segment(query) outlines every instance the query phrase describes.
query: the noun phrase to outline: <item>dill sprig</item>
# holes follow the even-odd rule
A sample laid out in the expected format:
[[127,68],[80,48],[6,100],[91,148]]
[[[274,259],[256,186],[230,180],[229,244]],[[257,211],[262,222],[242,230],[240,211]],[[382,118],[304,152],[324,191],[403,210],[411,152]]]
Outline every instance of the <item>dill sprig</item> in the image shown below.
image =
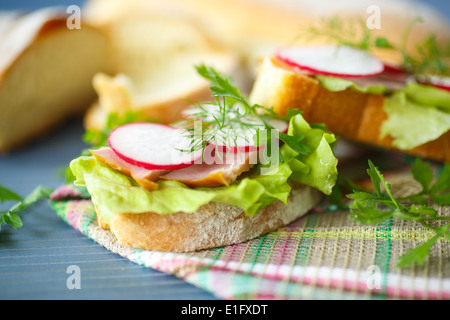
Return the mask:
[[[201,150],[205,151],[206,146],[211,143],[216,145],[219,143],[228,147],[237,146],[238,139],[243,139],[249,143],[254,143],[256,147],[266,143],[269,157],[271,153],[270,146],[271,136],[270,132],[275,128],[267,121],[272,118],[288,121],[293,115],[301,113],[300,110],[290,110],[287,116],[283,117],[276,114],[272,108],[267,108],[257,104],[252,104],[247,100],[231,78],[222,75],[213,68],[202,64],[196,67],[198,74],[209,81],[211,84],[210,88],[215,101],[196,105],[190,112],[187,112],[187,119],[177,123],[177,126],[181,126],[185,128],[185,135],[191,139],[190,149],[180,151],[191,152]],[[301,142],[301,137],[292,137],[281,132],[279,134],[280,140],[288,145],[295,150],[305,154],[311,152],[310,148]],[[249,136],[244,133],[253,130],[255,134],[251,142]],[[201,135],[196,134],[200,128]],[[282,156],[280,151],[280,159],[282,162]]]
[[[253,143],[253,141],[249,141],[249,137],[242,134],[250,129],[256,131],[263,128],[264,124],[259,119],[254,117],[254,113],[249,109],[238,105],[232,105],[224,99],[216,98],[216,103],[197,104],[188,114],[189,122],[186,129],[186,135],[193,139],[190,145],[191,149],[183,151],[190,152],[200,150],[205,148],[209,142],[225,145],[237,145],[238,139],[242,139],[249,143]],[[197,132],[201,132],[201,136],[196,136]]]
[[419,17],[414,18],[404,29],[400,43],[396,44],[391,41],[387,37],[375,35],[373,31],[367,27],[366,22],[361,18],[349,18],[343,19],[337,15],[329,18],[320,19],[317,23],[305,28],[299,36],[308,40],[319,38],[323,38],[335,44],[345,46],[350,46],[369,51],[375,48],[393,50],[399,52],[402,56],[401,66],[409,73],[413,75],[429,76],[433,75],[438,76],[448,76],[450,73],[450,42],[445,43],[439,42],[437,36],[433,34],[428,35],[424,40],[418,43],[413,50],[408,50],[408,45],[413,35],[413,27],[424,20]]
[[371,31],[367,28],[363,19],[357,18],[349,18],[343,19],[337,15],[331,17],[319,19],[316,23],[306,27],[298,37],[306,38],[306,40],[312,40],[318,38],[324,38],[333,43],[341,45],[350,46],[366,50],[370,49],[376,41]]

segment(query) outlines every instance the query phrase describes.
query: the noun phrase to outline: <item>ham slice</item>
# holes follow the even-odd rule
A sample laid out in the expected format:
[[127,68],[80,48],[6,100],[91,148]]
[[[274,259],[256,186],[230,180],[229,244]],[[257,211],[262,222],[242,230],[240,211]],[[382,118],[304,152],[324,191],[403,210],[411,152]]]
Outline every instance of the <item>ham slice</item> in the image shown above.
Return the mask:
[[360,87],[364,87],[372,85],[384,85],[389,93],[394,91],[403,89],[406,85],[408,76],[406,72],[391,67],[386,69],[383,73],[377,76],[360,78],[343,78],[353,82]]
[[154,181],[157,181],[161,175],[166,174],[168,171],[152,170],[148,170],[128,163],[123,160],[115,154],[111,148],[103,148],[98,150],[92,150],[90,151],[96,159],[105,164],[113,169],[134,179],[139,185],[145,189],[150,191],[158,189],[158,184]]
[[200,164],[195,164],[190,167],[173,171],[161,176],[160,179],[166,180],[179,181],[191,187],[212,187],[227,186],[234,182],[241,174],[251,169],[257,162],[257,152],[250,152],[248,153],[228,153],[226,157],[216,157],[216,161],[211,164],[204,163]]
[[251,169],[257,162],[258,152],[240,153],[229,153],[220,155],[216,155],[208,159],[207,163],[195,164],[187,168],[171,171],[149,170],[127,163],[115,154],[111,148],[104,148],[97,150],[90,150],[95,158],[113,169],[134,179],[143,188],[150,191],[158,189],[158,184],[155,182],[159,179],[165,180],[178,181],[183,183],[190,187],[212,187],[227,186],[231,184],[243,173]]

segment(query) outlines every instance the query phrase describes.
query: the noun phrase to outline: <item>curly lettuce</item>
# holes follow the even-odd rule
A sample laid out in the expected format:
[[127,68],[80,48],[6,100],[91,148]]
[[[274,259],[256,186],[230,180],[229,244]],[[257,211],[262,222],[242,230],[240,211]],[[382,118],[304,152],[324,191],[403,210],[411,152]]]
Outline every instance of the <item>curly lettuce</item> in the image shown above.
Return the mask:
[[172,214],[178,212],[194,213],[202,206],[212,201],[236,206],[242,208],[247,215],[254,215],[265,207],[278,200],[287,204],[291,189],[288,181],[296,181],[313,187],[326,194],[330,194],[337,178],[337,160],[333,154],[331,144],[335,141],[334,136],[321,129],[313,128],[305,121],[301,115],[297,115],[290,120],[288,135],[305,135],[305,143],[311,148],[311,152],[306,155],[298,153],[286,145],[282,146],[283,161],[268,172],[260,174],[260,164],[233,185],[213,188],[190,188],[180,182],[172,181],[158,181],[159,189],[154,191],[147,191],[136,184],[133,179],[114,170],[97,160],[92,156],[82,156],[72,161],[70,167],[76,179],[73,184],[82,187],[86,187],[104,220],[108,222],[115,213],[124,213],[137,214],[145,212],[154,212],[160,214]]
[[361,86],[350,80],[337,77],[330,76],[316,75],[315,77],[323,87],[332,92],[337,92],[344,91],[348,89],[351,89],[358,92],[370,94],[378,94],[383,95],[388,91],[386,86],[382,84],[368,84],[365,86]]
[[383,138],[389,135],[393,138],[393,145],[401,150],[409,150],[434,140],[438,138],[450,130],[450,93],[429,86],[425,86],[411,83],[404,90],[396,92],[391,96],[386,98],[383,107],[389,118],[383,123],[381,130],[381,137]]

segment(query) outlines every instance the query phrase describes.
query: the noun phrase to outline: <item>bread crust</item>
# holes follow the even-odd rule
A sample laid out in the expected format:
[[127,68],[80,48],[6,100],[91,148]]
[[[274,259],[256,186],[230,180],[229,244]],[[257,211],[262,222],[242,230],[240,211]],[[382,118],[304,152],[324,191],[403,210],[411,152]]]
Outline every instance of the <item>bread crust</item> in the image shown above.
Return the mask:
[[[442,162],[450,162],[450,132],[445,133],[437,139],[424,144],[410,150],[400,150],[393,146],[393,139],[389,136],[381,138],[380,132],[383,122],[389,117],[383,109],[385,96],[374,94],[368,94],[348,89],[344,91],[336,92],[327,91],[316,79],[285,65],[277,59],[273,58],[263,62],[268,64],[260,71],[266,73],[261,79],[257,79],[250,97],[251,102],[273,107],[275,112],[286,115],[288,108],[297,108],[303,111],[303,117],[310,123],[324,123],[331,132],[351,140],[375,146],[403,152],[408,154]],[[264,88],[269,87],[273,90],[269,92]]]
[[[181,120],[182,116],[182,111],[191,104],[191,101],[206,101],[211,100],[211,91],[208,86],[201,87],[184,97],[175,97],[171,100],[159,103],[151,104],[143,106],[139,106],[139,109],[134,109],[122,110],[125,112],[131,110],[140,112],[142,117],[145,121],[151,120],[156,122],[168,124]],[[90,106],[84,115],[83,121],[84,127],[88,130],[96,130],[100,131],[105,128],[109,112],[97,100]]]
[[114,214],[108,226],[101,218],[101,212],[96,208],[100,226],[105,229],[109,229],[116,237],[121,244],[142,249],[169,252],[189,252],[235,244],[247,241],[263,235],[280,228],[299,218],[316,206],[323,196],[321,192],[311,187],[295,183],[292,187],[292,191],[287,205],[280,201],[276,201],[251,217],[246,215],[243,210],[235,206],[212,202],[203,206],[196,213],[187,213],[181,212],[168,215],[161,215],[154,213],[131,214],[121,213]]
[[[7,153],[43,136],[64,123],[69,118],[82,117],[85,111],[95,98],[95,93],[87,81],[80,82],[81,76],[88,80],[91,76],[88,72],[106,71],[106,48],[101,47],[106,41],[104,34],[100,31],[87,24],[83,24],[82,30],[67,30],[67,15],[58,8],[46,8],[27,14],[20,14],[13,12],[4,13],[10,17],[6,19],[0,30],[0,101],[0,153]],[[57,55],[57,47],[63,40],[65,44],[74,41],[70,50],[75,50],[77,45],[80,41],[81,36],[88,44],[92,44],[95,38],[97,43],[96,47],[78,50],[67,53],[68,49],[60,48],[60,60],[53,61],[54,65],[45,75],[38,72],[49,54],[50,45],[53,41],[53,57]],[[73,58],[77,52],[91,52],[91,61],[85,64],[83,72],[79,72],[70,66],[75,64],[80,61]],[[68,70],[72,71],[66,74],[67,81],[72,81],[72,88],[58,80],[53,80]],[[64,68],[58,68],[58,64],[62,59],[66,59]],[[57,95],[67,94],[66,100]],[[75,73],[84,75],[75,77]],[[97,59],[101,54],[103,59]],[[34,59],[35,63],[29,63]]]

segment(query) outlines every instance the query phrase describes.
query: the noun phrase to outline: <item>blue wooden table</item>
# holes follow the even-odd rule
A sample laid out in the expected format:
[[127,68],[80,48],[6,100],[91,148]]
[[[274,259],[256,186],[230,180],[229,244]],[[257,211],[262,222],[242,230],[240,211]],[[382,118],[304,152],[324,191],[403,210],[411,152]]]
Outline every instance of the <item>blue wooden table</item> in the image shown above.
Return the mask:
[[[44,201],[24,212],[21,216],[24,224],[23,228],[15,230],[5,225],[0,234],[0,300],[13,299],[139,299],[211,300],[213,296],[175,277],[137,265],[113,253],[76,231],[56,215],[47,202]],[[27,195],[38,185],[56,188],[65,182],[59,174],[59,169],[64,168],[85,146],[82,140],[83,129],[81,120],[74,120],[46,137],[12,154],[0,158],[0,184],[14,190],[22,196]],[[72,273],[67,273],[71,265],[79,266],[81,289],[69,289],[66,282]],[[6,209],[9,205],[3,204],[0,208]]]
[[[8,226],[4,227],[0,233],[0,300],[15,299],[137,299],[213,300],[214,296],[179,279],[135,264],[107,250],[76,231],[58,217],[45,201],[25,212],[22,216],[24,227],[18,230],[14,230]],[[64,183],[64,179],[58,174],[58,170],[65,167],[85,146],[82,140],[83,130],[81,118],[67,124],[44,138],[12,154],[0,158],[0,184],[14,190],[23,197],[39,185],[55,188]],[[37,0],[20,1],[1,0],[0,9],[34,9],[49,5],[66,5],[76,4],[81,5],[83,1]],[[67,282],[69,277],[68,268],[75,265],[81,269],[81,289],[68,289]],[[450,16],[450,3],[446,0],[427,1],[446,16]],[[7,208],[8,204],[0,205],[0,210]]]
[[[107,250],[86,237],[80,234],[57,217],[47,202],[43,202],[23,213],[22,219],[25,226],[17,231],[6,225],[0,233],[0,300],[15,299],[143,299],[207,300],[215,299],[212,295],[175,277],[137,265]],[[85,146],[82,140],[83,130],[81,118],[67,124],[40,140],[22,149],[7,156],[0,156],[0,184],[15,191],[24,197],[39,185],[56,188],[65,182],[58,170],[67,166],[71,159],[75,158]],[[31,10],[46,6],[82,5],[83,1],[77,0],[23,0],[19,1],[1,0],[0,10],[26,9]],[[79,266],[81,273],[81,290],[67,288],[67,280],[71,274],[66,272],[71,265]],[[0,204],[0,210],[10,208],[10,204]]]

